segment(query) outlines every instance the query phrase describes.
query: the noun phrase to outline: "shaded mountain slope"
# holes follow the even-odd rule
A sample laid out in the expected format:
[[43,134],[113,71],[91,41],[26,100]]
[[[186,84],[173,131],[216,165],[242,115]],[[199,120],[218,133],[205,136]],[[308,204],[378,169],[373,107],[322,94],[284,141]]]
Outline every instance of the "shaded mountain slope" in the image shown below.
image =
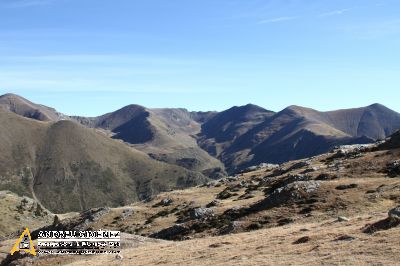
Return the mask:
[[247,106],[233,107],[215,115],[203,124],[202,123],[201,132],[199,135],[199,145],[213,155],[218,157],[222,151],[238,138],[247,132],[255,126],[274,114],[274,113],[255,105],[248,104]]
[[352,136],[365,136],[374,139],[382,139],[388,136],[398,129],[400,128],[400,114],[380,104],[374,104],[367,107],[354,109],[334,111],[325,113],[329,118],[332,124],[333,125],[340,130]]
[[35,197],[48,209],[55,212],[60,212],[80,210],[98,206],[118,206],[129,202],[146,199],[160,192],[174,188],[181,188],[198,184],[207,180],[204,176],[177,166],[167,164],[150,159],[147,155],[99,133],[74,122],[65,120],[53,123],[46,123],[24,118],[9,112],[0,111],[0,120],[1,124],[0,133],[1,140],[0,145],[0,178],[0,190],[8,189],[21,195]]
[[[257,123],[249,129],[245,124],[256,120],[243,116],[244,111],[234,117],[242,117],[241,122],[237,123],[239,127],[235,132],[246,132],[242,134],[237,134],[227,139],[222,139],[207,128],[217,128],[222,129],[226,126],[226,122],[215,123],[217,115],[203,125],[199,145],[213,154],[214,153],[226,165],[229,172],[234,172],[248,166],[258,164],[263,162],[280,163],[291,160],[309,157],[326,152],[338,144],[369,143],[377,139],[386,137],[400,127],[400,114],[393,111],[381,105],[375,104],[367,107],[327,112],[321,112],[308,108],[296,106],[291,106],[275,114],[271,113],[265,116],[263,121]],[[228,111],[218,114],[223,117]]]
[[213,115],[211,112],[197,113],[193,112],[189,112],[185,109],[149,109],[136,105],[130,105],[116,111],[94,118],[72,117],[84,125],[105,130],[115,139],[120,139],[136,148],[150,155],[153,158],[165,162],[178,165],[194,171],[203,172],[204,174],[213,178],[217,178],[225,175],[224,165],[198,146],[194,135],[200,131],[200,124],[195,120],[202,121]]

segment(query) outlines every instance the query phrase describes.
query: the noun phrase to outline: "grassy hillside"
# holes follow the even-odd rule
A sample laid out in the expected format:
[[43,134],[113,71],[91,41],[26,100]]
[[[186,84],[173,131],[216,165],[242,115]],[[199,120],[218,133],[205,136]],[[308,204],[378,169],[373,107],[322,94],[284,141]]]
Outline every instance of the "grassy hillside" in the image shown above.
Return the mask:
[[0,190],[8,189],[19,194],[36,198],[46,207],[54,212],[62,212],[80,210],[98,206],[117,206],[148,198],[160,192],[173,188],[182,188],[198,184],[207,181],[205,177],[198,173],[192,172],[178,166],[170,165],[150,159],[147,155],[125,145],[102,134],[71,121],[64,120],[50,123],[46,123],[25,118],[9,112],[0,111],[0,121],[2,125],[0,132],[1,139]]

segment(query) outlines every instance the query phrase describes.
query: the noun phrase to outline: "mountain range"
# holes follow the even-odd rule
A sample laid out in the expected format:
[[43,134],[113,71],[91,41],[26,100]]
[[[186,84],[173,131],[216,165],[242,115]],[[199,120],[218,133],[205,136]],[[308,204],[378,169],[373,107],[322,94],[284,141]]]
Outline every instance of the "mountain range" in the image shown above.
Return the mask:
[[250,166],[262,163],[279,163],[314,156],[328,151],[337,145],[373,142],[385,138],[400,128],[400,114],[377,103],[366,107],[325,112],[297,106],[291,106],[279,112],[274,112],[252,104],[236,107],[220,112],[191,112],[185,109],[173,108],[152,109],[137,105],[128,105],[116,111],[95,117],[68,116],[46,106],[33,103],[17,95],[6,94],[0,97],[0,189],[6,189],[35,198],[51,211],[60,212],[79,210],[101,206],[120,206],[129,202],[148,199],[162,191],[196,185],[240,171]]

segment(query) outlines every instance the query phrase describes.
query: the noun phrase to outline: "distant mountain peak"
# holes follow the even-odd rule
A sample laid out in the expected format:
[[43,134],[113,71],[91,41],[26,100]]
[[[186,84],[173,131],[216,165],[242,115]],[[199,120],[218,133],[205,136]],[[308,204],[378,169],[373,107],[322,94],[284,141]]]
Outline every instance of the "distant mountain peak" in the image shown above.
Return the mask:
[[7,93],[5,94],[0,96],[0,99],[7,99],[11,101],[23,101],[29,103],[33,103],[31,102],[25,98],[19,95],[11,93]]
[[34,103],[20,96],[12,93],[8,93],[0,96],[0,107],[6,110],[25,117],[37,120],[44,121],[56,121],[65,118],[63,114],[59,113],[54,109],[46,106]]
[[367,108],[378,110],[393,111],[387,107],[386,106],[379,103],[376,103],[369,105]]
[[8,93],[1,95],[0,98],[13,97],[18,97],[23,98],[21,96],[11,93]]

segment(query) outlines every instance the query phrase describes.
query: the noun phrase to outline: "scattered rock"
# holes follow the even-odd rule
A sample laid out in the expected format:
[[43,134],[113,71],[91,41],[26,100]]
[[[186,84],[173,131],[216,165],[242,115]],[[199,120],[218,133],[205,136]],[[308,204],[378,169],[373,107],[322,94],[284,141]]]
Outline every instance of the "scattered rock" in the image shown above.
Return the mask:
[[311,193],[315,191],[320,187],[320,183],[317,181],[295,181],[275,190],[271,196],[273,198],[274,198],[279,201],[280,197],[286,194],[289,194],[290,198],[301,198],[303,194],[307,194]]
[[221,201],[217,199],[214,199],[214,200],[207,204],[206,206],[207,208],[219,206],[221,203]]
[[356,239],[357,238],[347,235],[343,235],[335,239],[335,241],[352,241]]
[[209,248],[216,248],[220,247],[224,245],[229,245],[232,243],[228,242],[223,242],[219,243],[216,243],[209,245]]
[[386,165],[386,169],[383,171],[388,174],[388,176],[392,178],[400,176],[400,160],[396,160],[396,161],[391,162]]
[[123,255],[119,253],[114,257],[118,260],[122,260],[123,259]]
[[244,222],[238,221],[233,221],[231,222],[230,222],[228,226],[221,230],[220,234],[228,234],[237,232],[241,227],[243,223]]
[[375,144],[355,144],[353,145],[344,145],[337,147],[336,146],[332,152],[336,153],[329,159],[341,158],[346,157],[344,158],[351,159],[361,157],[362,155],[361,153],[365,152],[372,148]]
[[300,214],[308,214],[312,212],[313,210],[313,208],[311,207],[306,207],[302,209],[299,213]]
[[301,161],[301,162],[296,163],[287,169],[286,172],[288,172],[299,169],[306,167],[310,165],[311,164],[305,161]]
[[169,240],[177,240],[182,239],[183,236],[190,231],[190,227],[189,227],[185,224],[176,224],[171,227],[164,229],[158,232],[151,235],[149,237],[162,239]]
[[371,225],[366,226],[363,231],[365,233],[371,234],[377,232],[377,231],[386,230],[396,227],[400,225],[400,206],[397,207],[392,209],[388,212],[388,218],[385,219],[377,222]]
[[337,219],[338,222],[346,222],[350,221],[350,219],[346,217],[342,216],[339,216]]
[[277,221],[277,222],[279,226],[281,226],[289,224],[294,222],[295,221],[291,218],[284,218]]
[[122,220],[126,219],[126,218],[131,216],[134,212],[134,209],[132,208],[126,208],[128,209],[124,209],[122,212],[121,217]]
[[331,180],[338,179],[339,177],[339,176],[332,174],[325,173],[321,173],[321,174],[317,176],[316,180]]
[[298,181],[307,181],[311,180],[311,177],[307,175],[301,174],[297,174],[299,175],[289,175],[286,179],[285,177],[284,184],[285,185]]
[[249,231],[252,231],[261,229],[262,227],[262,225],[258,223],[254,223],[250,224],[246,229]]
[[282,168],[277,168],[279,169],[276,169],[269,175],[265,177],[276,177],[284,174],[287,173],[287,170],[286,170]]
[[279,167],[279,165],[277,164],[262,163],[256,166],[251,166],[247,168],[240,172],[242,173],[246,173],[262,169],[266,169],[264,170],[269,171]]
[[257,166],[261,169],[269,170],[267,171],[275,169],[279,167],[279,164],[278,164],[262,163]]
[[214,215],[214,210],[210,208],[196,208],[191,211],[190,216],[193,219],[202,219],[210,217]]
[[288,204],[302,200],[306,200],[311,198],[314,193],[319,189],[320,185],[320,181],[309,180],[311,181],[297,181],[276,189],[265,199],[257,203],[250,207],[250,211],[259,211],[279,206],[283,204]]
[[335,189],[340,190],[344,190],[357,188],[359,186],[356,184],[350,184],[348,185],[340,185],[335,188]]
[[311,167],[313,168],[308,168],[301,172],[301,174],[305,174],[314,172],[320,169],[317,167]]
[[238,206],[234,206],[234,207],[225,211],[223,215],[226,217],[228,217],[230,220],[239,218],[244,216],[248,214],[249,214],[249,209],[248,207]]
[[243,200],[253,198],[255,197],[255,192],[253,191],[249,191],[239,197],[238,199]]
[[302,237],[297,240],[292,243],[294,244],[303,244],[309,242],[311,240],[309,236],[305,236],[303,237]]
[[389,218],[396,221],[400,221],[400,206],[397,207],[392,209],[388,212],[388,214]]
[[289,175],[286,177],[273,184],[270,189],[267,190],[267,194],[268,193],[277,189],[285,186],[294,182],[299,181],[307,181],[311,180],[311,177],[307,175],[300,174],[298,175]]
[[218,185],[218,182],[216,181],[211,181],[213,182],[209,182],[204,185],[205,186],[209,188],[214,187]]
[[162,199],[160,203],[161,206],[168,206],[174,201],[170,198],[164,198],[166,199]]
[[220,199],[221,200],[230,198],[234,196],[238,196],[237,195],[236,193],[231,193],[226,189],[224,190],[217,195],[217,199]]

